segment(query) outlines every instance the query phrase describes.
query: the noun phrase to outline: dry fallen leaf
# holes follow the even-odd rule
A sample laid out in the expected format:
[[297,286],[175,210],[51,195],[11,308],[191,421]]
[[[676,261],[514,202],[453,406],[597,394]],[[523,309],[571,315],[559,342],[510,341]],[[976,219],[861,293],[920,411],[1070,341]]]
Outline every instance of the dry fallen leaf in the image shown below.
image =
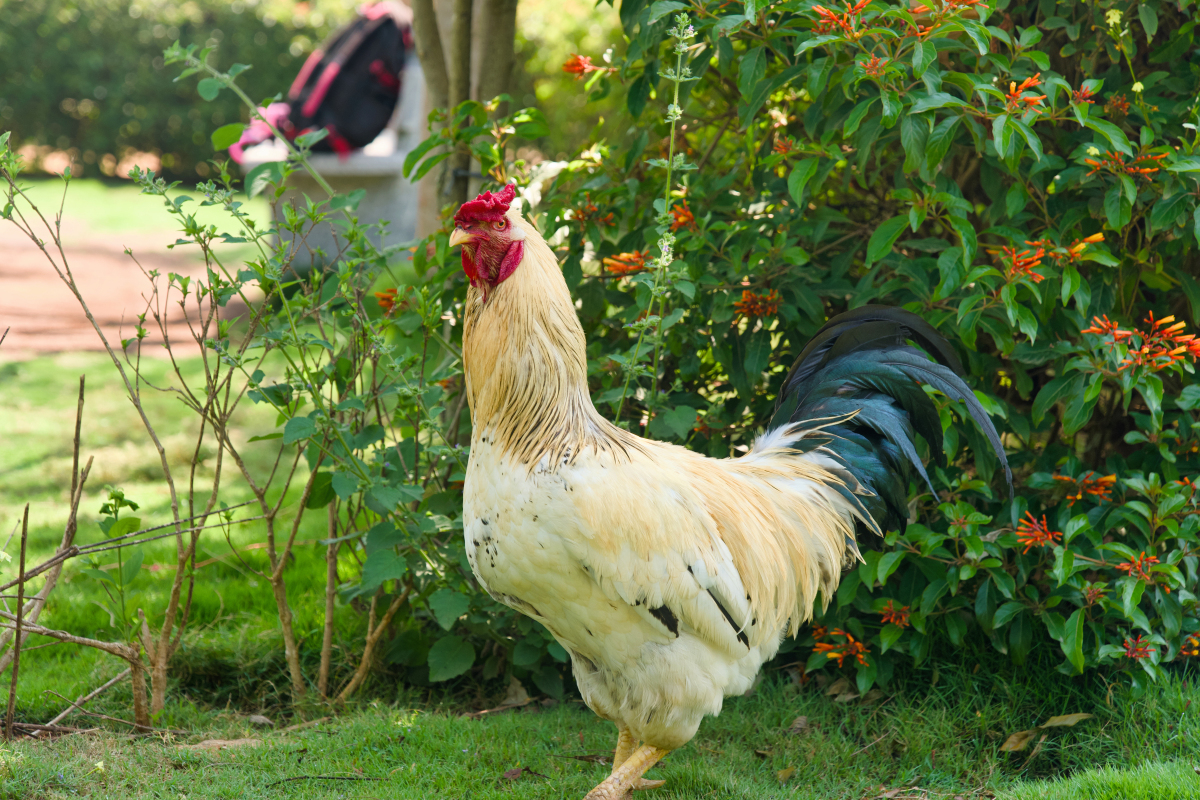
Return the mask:
[[825,694],[831,696],[839,695],[850,691],[851,685],[849,681],[845,676],[841,676],[835,681],[825,690]]
[[835,702],[842,703],[851,701],[859,697],[858,693],[851,690],[838,694],[834,699]]
[[514,676],[512,676],[508,685],[506,695],[501,704],[513,706],[523,705],[529,702],[529,697],[521,681]]
[[1038,726],[1039,728],[1062,727],[1068,727],[1073,726],[1079,722],[1093,717],[1093,715],[1088,713],[1078,713],[1052,717],[1044,723]]
[[883,692],[877,688],[871,688],[862,698],[860,702],[861,705],[870,705],[884,698],[885,696]]
[[1024,750],[1037,734],[1037,729],[1021,731],[1009,736],[1007,740],[1001,745],[1000,751],[1005,752],[1014,752]]
[[773,755],[773,749],[767,749],[763,750],[756,750],[754,751],[757,756],[764,759],[768,758]]
[[781,784],[788,781],[796,771],[796,767],[790,766],[777,772],[777,778]]
[[810,725],[807,716],[798,716],[793,722],[788,731],[791,735],[803,735],[808,733],[810,729]]
[[503,773],[503,778],[507,780],[513,781],[517,780],[526,775],[542,778],[547,777],[528,768],[514,768]]

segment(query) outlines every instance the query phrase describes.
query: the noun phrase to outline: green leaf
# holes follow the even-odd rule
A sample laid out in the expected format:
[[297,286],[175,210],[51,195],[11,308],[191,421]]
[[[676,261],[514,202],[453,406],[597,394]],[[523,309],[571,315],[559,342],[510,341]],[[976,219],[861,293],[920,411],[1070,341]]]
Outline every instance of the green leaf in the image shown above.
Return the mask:
[[557,668],[552,664],[544,664],[532,673],[533,681],[540,690],[555,699],[561,700],[563,696],[563,685],[561,676]]
[[223,87],[223,83],[219,79],[208,77],[199,81],[197,88],[199,94],[201,98],[207,101],[215,100]]
[[896,216],[879,225],[870,237],[867,248],[866,265],[868,267],[891,252],[893,246],[902,234],[907,226],[907,216]]
[[1200,155],[1194,155],[1190,156],[1185,156],[1177,159],[1167,165],[1167,170],[1171,172],[1200,172]]
[[1125,195],[1120,183],[1112,185],[1105,195],[1103,203],[1107,221],[1112,229],[1120,232],[1131,219],[1132,207]]
[[429,682],[439,682],[451,679],[465,673],[475,662],[475,652],[473,646],[468,642],[455,636],[446,636],[436,642],[430,650],[427,661],[429,668]]
[[893,126],[898,118],[903,107],[898,92],[894,90],[889,90],[881,93],[882,105],[882,119],[885,129]]
[[1029,126],[1014,117],[1009,120],[1009,124],[1022,135],[1026,143],[1034,154],[1035,160],[1041,161],[1043,157],[1043,151],[1041,145],[1040,140]]
[[674,0],[658,0],[651,5],[648,23],[653,24],[663,17],[675,11],[681,11],[689,8],[688,4]]
[[681,405],[662,414],[663,421],[672,432],[681,440],[687,440],[696,424],[697,414],[695,409],[685,405]]
[[1086,376],[1076,373],[1057,377],[1052,380],[1041,389],[1032,406],[1032,420],[1035,425],[1040,425],[1047,411],[1056,403],[1069,396],[1082,393]]
[[317,472],[313,477],[308,499],[305,505],[306,509],[318,509],[327,506],[333,499],[335,495],[332,486],[332,473],[323,470]]
[[804,189],[808,182],[816,172],[818,164],[818,158],[805,158],[794,167],[788,179],[788,190],[791,197],[796,204],[800,206]]
[[807,40],[803,42],[796,48],[795,55],[799,56],[808,50],[826,44],[834,42],[842,41],[844,37],[837,35],[822,35]]
[[144,557],[143,551],[140,547],[134,549],[126,555],[121,568],[121,584],[128,585],[136,578],[142,566]]
[[245,127],[242,123],[232,123],[223,126],[215,130],[211,135],[211,139],[214,149],[219,151],[226,149],[237,142],[240,138]]
[[84,568],[79,570],[79,574],[84,575],[100,582],[115,586],[116,584],[112,577],[105,572],[101,570],[90,568]]
[[848,116],[843,129],[843,138],[848,139],[853,135],[870,109],[871,105],[879,98],[872,97],[858,103]]
[[512,663],[517,666],[529,666],[535,664],[539,659],[541,655],[541,645],[528,639],[519,642],[513,650],[512,659]]
[[316,433],[316,426],[312,419],[305,417],[294,417],[285,424],[283,440],[285,444],[292,444],[307,438]]
[[1060,646],[1068,660],[1074,668],[1074,674],[1081,674],[1085,663],[1083,651],[1084,627],[1084,609],[1080,608],[1075,610],[1065,624],[1065,634],[1060,642]]
[[[942,92],[935,92],[926,97],[922,98],[913,104],[910,113],[917,114],[933,109],[943,108],[948,106],[959,107],[970,107],[970,104],[950,94]],[[931,46],[927,41],[924,45]]]
[[980,56],[989,54],[991,43],[991,34],[986,27],[979,23],[971,20],[961,19],[959,22],[965,31],[975,44]]
[[966,218],[952,215],[949,219],[951,225],[960,237],[960,245],[963,251],[963,264],[969,268],[973,262],[978,246],[977,236],[974,227]]
[[880,653],[886,653],[899,639],[903,634],[904,629],[894,624],[888,623],[880,632],[881,647]]
[[1138,13],[1139,19],[1146,34],[1147,42],[1150,42],[1156,34],[1158,27],[1158,18],[1157,13],[1154,7],[1145,2],[1138,3]]
[[937,58],[937,50],[935,45],[929,41],[923,41],[918,44],[913,53],[913,72],[915,78],[920,78],[931,64],[935,62]]
[[116,538],[130,534],[140,529],[142,522],[139,517],[124,517],[119,519],[110,527],[106,533],[107,538]]
[[362,200],[365,196],[366,190],[361,188],[352,191],[348,194],[337,194],[329,200],[329,208],[332,210],[346,210],[353,211],[357,209]]
[[1126,135],[1115,125],[1106,121],[1089,117],[1083,121],[1085,126],[1099,133],[1107,139],[1114,148],[1127,155],[1132,155],[1132,150]]
[[1024,604],[1014,601],[1009,601],[1000,606],[994,614],[992,623],[993,629],[998,629],[1022,612],[1025,608]]
[[765,72],[765,48],[760,46],[751,49],[743,56],[739,64],[737,83],[739,91],[743,98],[749,100],[754,87],[763,80]]
[[252,198],[263,192],[273,184],[279,185],[283,183],[284,178],[283,171],[285,162],[266,162],[251,169],[245,176],[244,183],[247,194]]
[[467,612],[471,601],[466,595],[448,588],[437,591],[429,597],[426,603],[438,623],[444,630],[449,631],[460,617]]
[[384,548],[368,555],[363,565],[361,580],[361,594],[373,594],[385,581],[403,578],[407,569],[407,564],[404,558],[396,554],[392,548]]

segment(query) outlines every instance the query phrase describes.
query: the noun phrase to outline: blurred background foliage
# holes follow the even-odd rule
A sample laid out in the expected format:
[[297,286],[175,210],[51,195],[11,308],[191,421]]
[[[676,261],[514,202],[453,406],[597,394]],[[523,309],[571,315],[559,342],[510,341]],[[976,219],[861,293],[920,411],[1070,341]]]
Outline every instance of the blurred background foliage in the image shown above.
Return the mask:
[[[134,152],[158,155],[164,176],[192,180],[209,176],[214,152],[208,136],[215,127],[249,118],[235,98],[227,92],[211,103],[197,104],[194,87],[172,81],[173,74],[163,66],[162,49],[175,40],[215,47],[220,62],[253,64],[242,80],[249,95],[261,101],[286,91],[309,53],[339,26],[350,20],[359,4],[353,0],[318,0],[298,3],[287,0],[140,0],[128,4],[103,0],[7,0],[0,4],[0,131],[11,131],[14,149],[34,145],[39,167],[54,172],[71,162],[76,176],[126,178],[116,166]],[[591,103],[575,79],[558,68],[573,52],[601,52],[615,41],[617,22],[609,7],[574,0],[564,3],[528,0],[520,4],[513,96],[523,105],[541,105],[550,113],[550,133],[539,145],[550,157],[563,158],[588,136],[597,122],[621,106],[621,97]],[[71,156],[49,159],[45,156],[55,152]]]

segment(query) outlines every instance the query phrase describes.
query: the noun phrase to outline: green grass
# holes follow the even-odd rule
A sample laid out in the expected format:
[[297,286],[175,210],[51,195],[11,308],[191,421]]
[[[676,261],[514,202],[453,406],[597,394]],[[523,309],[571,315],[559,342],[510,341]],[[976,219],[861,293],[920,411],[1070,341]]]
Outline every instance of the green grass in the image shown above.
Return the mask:
[[[695,740],[649,774],[669,782],[648,798],[822,798],[876,797],[884,791],[907,788],[903,796],[1035,798],[1195,798],[1200,791],[1200,777],[1191,772],[1200,717],[1186,705],[1200,694],[1179,680],[1140,700],[1121,699],[1108,708],[1098,682],[1035,676],[1021,683],[1013,676],[979,675],[965,668],[942,671],[937,685],[922,689],[916,684],[933,676],[928,669],[902,689],[868,704],[836,703],[812,685],[800,688],[776,672],[751,697],[730,699],[721,717],[706,720]],[[606,767],[570,757],[609,752],[615,729],[579,704],[536,705],[480,720],[463,718],[433,697],[408,696],[394,704],[362,703],[340,718],[294,731],[260,733],[239,714],[200,709],[173,698],[175,724],[203,732],[180,740],[132,739],[115,735],[67,737],[47,743],[15,742],[3,752],[2,796],[28,798],[101,797],[237,798],[242,796],[528,798],[580,797],[606,774]],[[999,753],[999,744],[1008,733],[1042,720],[1051,713],[1086,709],[1097,715],[1074,728],[1052,732],[1037,753]],[[262,746],[214,754],[178,748],[208,738],[234,739],[262,738]],[[302,780],[271,786],[275,782],[304,775],[379,778],[375,781]],[[1022,782],[1029,777],[1070,774],[1075,776],[1051,783]],[[797,716],[807,716],[808,728],[799,734],[789,731]],[[520,767],[537,772],[510,781],[503,773]],[[778,775],[793,770],[783,784]]]

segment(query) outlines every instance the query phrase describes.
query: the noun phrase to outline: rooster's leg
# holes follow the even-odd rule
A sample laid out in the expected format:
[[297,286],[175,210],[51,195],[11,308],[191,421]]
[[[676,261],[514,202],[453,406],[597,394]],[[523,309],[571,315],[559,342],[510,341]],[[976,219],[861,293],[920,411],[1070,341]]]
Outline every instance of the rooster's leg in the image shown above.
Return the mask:
[[619,767],[623,765],[636,748],[637,744],[636,740],[627,726],[621,723],[617,723],[618,727],[618,738],[612,762],[613,768],[612,772],[615,774]]
[[651,781],[642,779],[642,775],[670,751],[645,744],[638,748],[603,782],[586,795],[585,800],[624,800],[632,789],[652,788],[662,785],[663,781]]

